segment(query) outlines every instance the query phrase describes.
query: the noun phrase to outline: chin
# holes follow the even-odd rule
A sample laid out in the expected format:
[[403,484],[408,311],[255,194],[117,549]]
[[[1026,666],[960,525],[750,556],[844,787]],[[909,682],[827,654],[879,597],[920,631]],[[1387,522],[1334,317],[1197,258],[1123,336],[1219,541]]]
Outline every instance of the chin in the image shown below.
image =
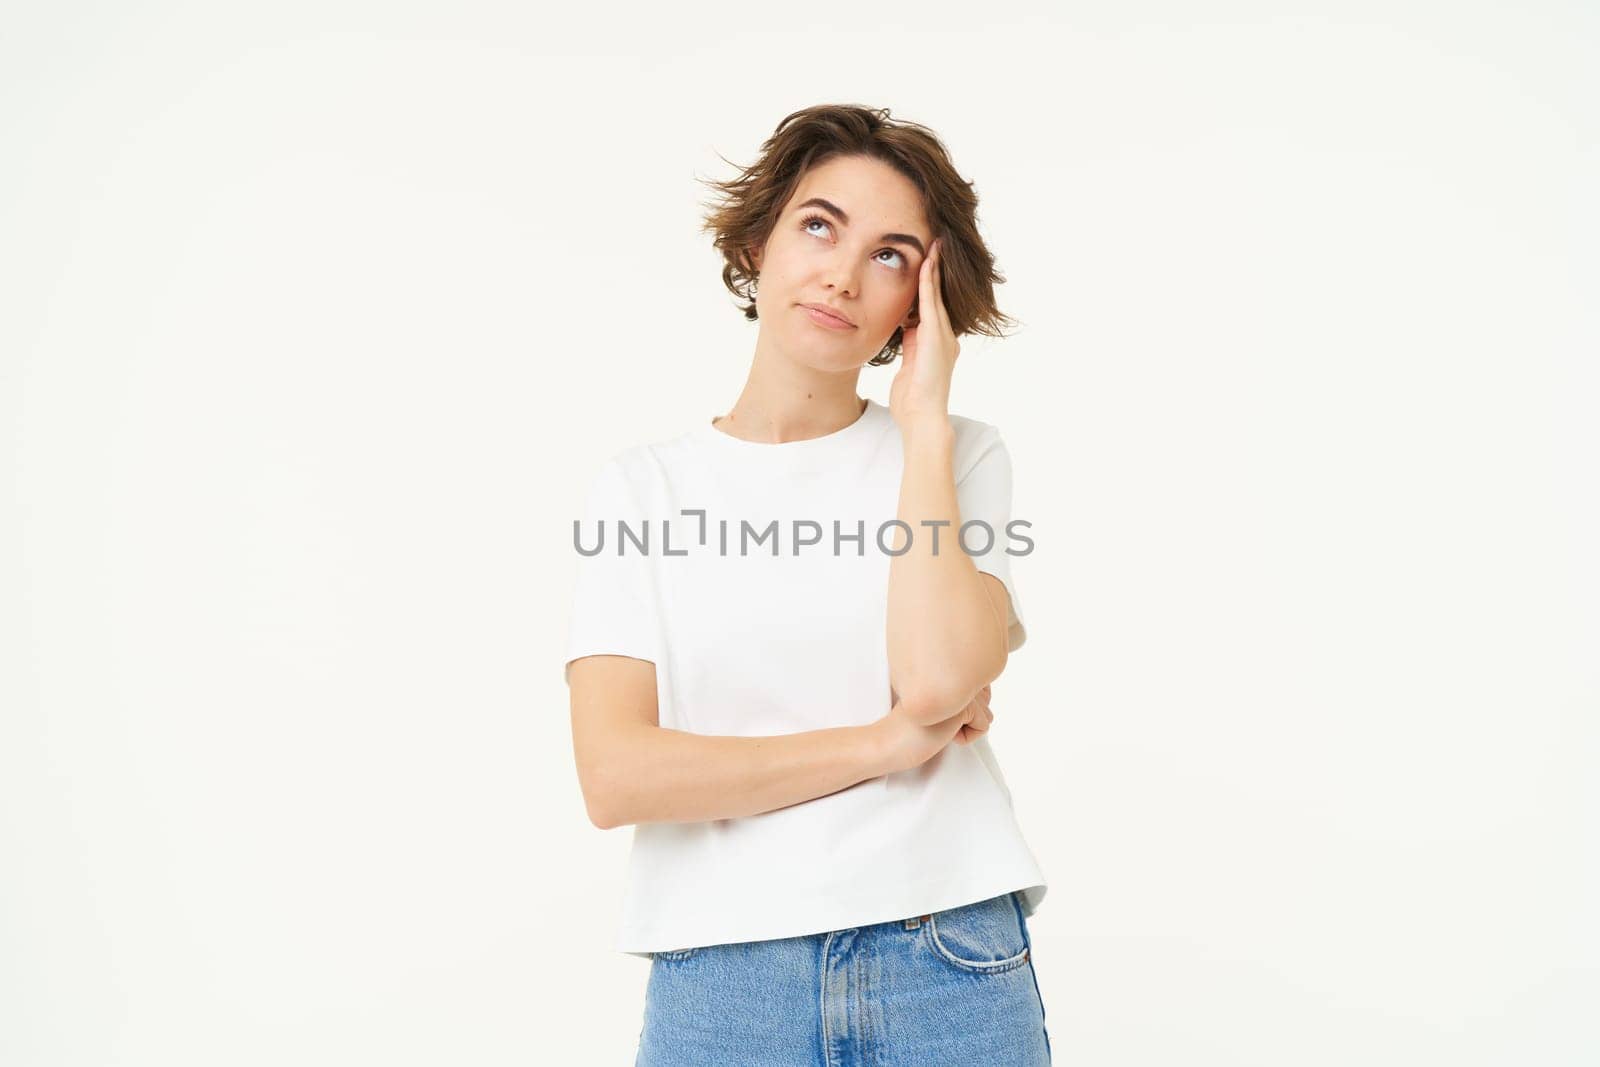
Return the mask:
[[864,353],[840,346],[830,351],[825,347],[816,345],[814,342],[797,347],[798,361],[815,370],[830,372],[843,372],[863,366],[872,357],[873,353]]

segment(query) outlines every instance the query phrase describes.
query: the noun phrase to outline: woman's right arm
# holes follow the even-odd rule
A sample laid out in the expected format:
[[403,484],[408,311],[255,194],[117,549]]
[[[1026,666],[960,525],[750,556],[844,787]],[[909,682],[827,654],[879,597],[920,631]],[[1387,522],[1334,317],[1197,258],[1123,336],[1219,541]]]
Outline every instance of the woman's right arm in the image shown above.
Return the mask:
[[625,656],[595,655],[572,660],[568,673],[575,757],[586,808],[595,826],[606,829],[634,823],[701,821],[754,815],[827,795],[890,772],[920,765],[963,732],[963,726],[988,727],[987,688],[970,705],[941,723],[924,725],[899,712],[899,703],[875,723],[765,736],[704,735],[659,727],[654,663]]

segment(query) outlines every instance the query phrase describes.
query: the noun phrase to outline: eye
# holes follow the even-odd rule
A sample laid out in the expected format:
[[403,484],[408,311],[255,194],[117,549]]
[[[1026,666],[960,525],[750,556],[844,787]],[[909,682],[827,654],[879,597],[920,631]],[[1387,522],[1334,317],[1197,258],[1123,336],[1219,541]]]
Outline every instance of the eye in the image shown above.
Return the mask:
[[[819,214],[811,214],[804,217],[801,223],[802,231],[808,233],[814,233],[810,228],[813,223],[818,223],[831,228],[832,224],[828,219]],[[905,256],[897,250],[892,248],[885,248],[880,251],[880,255],[885,252],[889,253],[899,258],[899,264],[896,269],[903,269],[908,265]]]
[[805,217],[802,222],[802,229],[806,232],[812,232],[808,229],[812,223],[821,223],[825,225],[832,225],[822,215],[812,214]]

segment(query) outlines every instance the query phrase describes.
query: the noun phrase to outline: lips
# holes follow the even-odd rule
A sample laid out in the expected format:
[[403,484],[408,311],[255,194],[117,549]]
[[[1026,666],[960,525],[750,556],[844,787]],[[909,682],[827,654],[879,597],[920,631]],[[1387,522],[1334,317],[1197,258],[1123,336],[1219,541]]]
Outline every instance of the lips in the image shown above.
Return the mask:
[[801,306],[828,317],[842,326],[850,326],[855,325],[841,313],[825,305],[816,303],[805,303]]

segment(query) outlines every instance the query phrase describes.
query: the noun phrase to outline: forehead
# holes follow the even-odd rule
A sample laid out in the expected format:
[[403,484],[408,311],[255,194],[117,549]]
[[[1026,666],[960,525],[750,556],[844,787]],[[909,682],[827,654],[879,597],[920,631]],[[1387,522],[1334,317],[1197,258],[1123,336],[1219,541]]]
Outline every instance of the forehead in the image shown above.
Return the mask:
[[789,202],[790,209],[812,197],[821,197],[840,207],[848,216],[852,227],[860,226],[877,231],[893,231],[913,234],[928,240],[928,230],[920,190],[909,179],[889,165],[878,160],[858,157],[835,157],[809,169],[802,177]]

